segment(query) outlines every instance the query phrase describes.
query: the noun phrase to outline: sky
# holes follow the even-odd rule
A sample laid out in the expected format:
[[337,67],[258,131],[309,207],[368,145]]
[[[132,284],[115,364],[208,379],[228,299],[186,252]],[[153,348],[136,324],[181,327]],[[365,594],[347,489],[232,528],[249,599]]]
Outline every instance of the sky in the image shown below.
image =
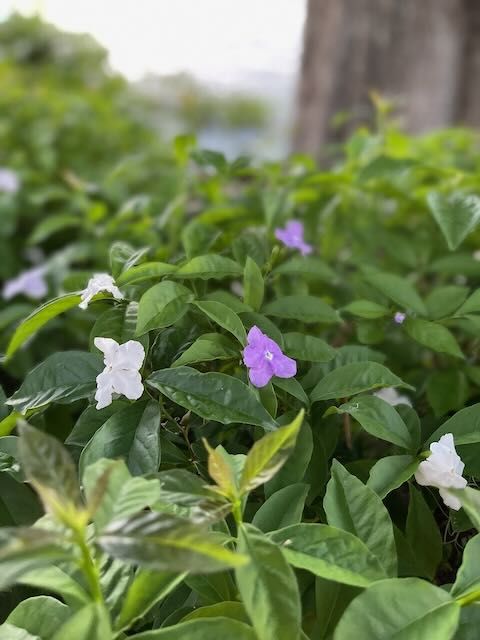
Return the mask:
[[14,9],[29,12],[39,10],[44,18],[67,30],[90,33],[108,49],[112,66],[132,80],[137,80],[149,71],[164,74],[188,71],[205,81],[236,85],[251,73],[268,72],[293,76],[298,66],[307,0],[58,0],[0,0],[0,19],[4,18]]

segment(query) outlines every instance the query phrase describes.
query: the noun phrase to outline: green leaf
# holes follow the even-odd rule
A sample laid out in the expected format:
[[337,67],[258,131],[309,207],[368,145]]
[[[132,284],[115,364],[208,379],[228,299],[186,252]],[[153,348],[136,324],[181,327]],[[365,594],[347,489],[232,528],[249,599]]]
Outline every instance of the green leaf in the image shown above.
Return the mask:
[[[90,348],[99,354],[100,352],[94,345],[94,337],[108,337],[114,339],[121,345],[129,340],[135,339],[135,335],[138,313],[138,303],[131,301],[128,305],[119,304],[107,310],[98,317],[93,326],[90,335]],[[148,336],[142,336],[139,340],[148,352]]]
[[111,521],[131,515],[151,506],[160,500],[160,482],[156,479],[148,479],[140,477],[132,477],[125,463],[121,460],[112,460],[102,459],[87,467],[83,475],[83,485],[87,501],[90,508],[94,505],[93,519],[98,533]]
[[205,527],[169,514],[151,512],[138,514],[127,519],[123,519],[110,523],[98,539],[99,546],[107,553],[120,560],[150,569],[179,572],[188,571],[192,573],[206,573],[219,571],[244,564],[246,560],[242,555],[234,553],[216,543],[213,535],[207,533]]
[[115,413],[128,406],[130,402],[122,400],[114,400],[111,404],[104,408],[99,410],[96,409],[95,405],[90,405],[81,413],[72,430],[64,442],[68,445],[72,445],[84,447],[93,436],[98,429]]
[[[125,271],[137,264],[149,251],[148,247],[137,249],[125,242],[119,241],[112,245],[109,252],[110,264],[110,269],[113,277],[116,279]],[[120,215],[124,212],[128,212],[130,205],[134,205],[130,209],[132,212],[137,205],[138,204],[143,207],[142,196],[140,196],[140,203],[135,202],[135,198],[127,202]]]
[[42,220],[37,224],[28,238],[27,243],[35,245],[43,242],[56,233],[67,228],[78,227],[83,225],[84,223],[79,216],[70,214],[53,214],[55,215],[50,215]]
[[246,332],[240,317],[232,310],[227,306],[219,302],[211,301],[199,301],[194,303],[197,308],[198,308],[213,321],[228,331],[245,347],[246,342]]
[[115,621],[114,627],[117,632],[131,627],[136,620],[144,616],[154,605],[162,600],[178,586],[183,581],[185,573],[179,575],[168,572],[149,571],[141,569],[136,572],[135,577],[129,586],[125,596],[119,613]]
[[385,317],[391,314],[390,310],[382,305],[368,300],[356,300],[342,308],[342,311],[350,314],[356,316],[367,319],[376,319]]
[[[43,514],[43,510],[36,496],[29,486],[12,478],[10,473],[3,473],[0,477],[0,514],[2,526],[25,525],[30,525]],[[18,465],[14,462],[17,467]]]
[[239,528],[238,550],[250,558],[250,563],[236,569],[236,581],[245,607],[259,640],[296,640],[300,638],[301,620],[301,602],[295,575],[277,546],[251,525],[245,525]]
[[163,281],[158,284],[148,289],[142,296],[139,303],[136,334],[141,335],[152,329],[167,327],[177,322],[188,310],[188,304],[194,300],[194,295],[191,290],[178,283],[170,281]]
[[269,537],[281,547],[282,551],[289,563],[298,568],[307,570],[317,576],[330,580],[354,586],[365,587],[375,581],[384,579],[386,575],[378,560],[360,539],[346,531],[323,524],[298,524],[273,532]]
[[384,580],[370,587],[353,600],[340,620],[334,635],[334,640],[385,640],[395,638],[409,640],[424,638],[439,640],[451,640],[458,623],[460,608],[445,591],[424,581],[414,578]]
[[470,444],[480,442],[480,403],[467,407],[459,411],[440,426],[429,438],[425,444],[428,445],[439,440],[441,436],[447,433],[452,433],[454,437],[455,445]]
[[301,483],[288,486],[281,489],[274,493],[264,502],[256,513],[252,521],[253,525],[264,532],[272,531],[296,524],[301,522],[305,502],[309,489],[309,485]]
[[136,284],[153,279],[159,279],[165,276],[173,273],[177,270],[178,266],[160,262],[146,262],[137,266],[134,266],[121,273],[117,279],[116,283],[119,287]]
[[448,317],[453,314],[464,302],[468,294],[469,289],[467,287],[450,285],[436,288],[429,294],[425,301],[427,308],[429,317],[435,320]]
[[385,387],[402,387],[412,389],[412,387],[404,382],[384,366],[376,362],[368,361],[354,362],[341,366],[326,374],[313,390],[310,397],[312,403],[323,400],[345,398],[372,390]]
[[19,390],[14,393],[6,402],[16,410],[24,414],[31,409],[39,409],[53,402],[64,403],[70,403],[76,400],[87,397],[96,389],[96,378],[103,368],[101,359],[96,355],[78,351],[67,351],[53,354],[27,374]]
[[239,380],[227,375],[213,372],[204,374],[188,367],[179,367],[171,369],[166,369],[154,372],[146,381],[148,385],[156,389],[178,404],[206,419],[216,421],[224,424],[239,423],[254,425],[262,427],[266,430],[275,429],[276,423],[271,417],[258,400],[253,390]]
[[469,487],[462,490],[453,491],[460,501],[463,507],[475,528],[480,532],[480,491]]
[[403,325],[408,335],[421,344],[435,351],[463,359],[464,355],[460,349],[456,340],[451,332],[447,328],[442,325],[418,318],[407,318]]
[[304,416],[304,412],[302,409],[297,416],[291,423],[265,435],[253,445],[246,458],[240,482],[240,493],[246,493],[266,482],[281,468],[294,448],[297,436],[302,424]]
[[284,334],[285,353],[291,357],[299,360],[303,360],[311,362],[329,362],[335,357],[336,351],[320,338],[306,335],[296,332],[293,332]]
[[32,483],[48,507],[49,501],[48,494],[53,494],[54,500],[58,500],[64,505],[81,505],[76,468],[68,452],[58,440],[25,423],[20,426],[20,437],[18,445],[18,453],[22,468],[28,481]]
[[367,432],[376,437],[387,441],[406,449],[414,449],[416,444],[412,442],[410,433],[407,427],[395,408],[380,398],[372,395],[366,396],[359,396],[347,403],[340,406],[337,410],[340,413],[347,413],[360,423]]
[[235,358],[239,359],[239,351],[238,346],[227,337],[221,334],[209,333],[201,336],[174,361],[171,366],[176,367],[201,362],[207,362],[215,360],[226,360]]
[[421,492],[412,485],[410,485],[410,497],[406,528],[406,536],[407,540],[415,551],[416,562],[422,576],[430,579],[434,578],[438,564],[440,563],[443,553],[443,543],[442,538],[434,517]]
[[218,238],[220,234],[220,230],[213,226],[200,223],[197,220],[193,219],[181,230],[181,239],[184,246],[186,257],[190,259],[196,256],[205,254],[215,242]]
[[19,603],[6,619],[6,622],[29,632],[33,636],[37,636],[43,639],[48,639],[53,637],[57,629],[67,620],[70,615],[69,607],[52,597],[43,595],[29,598]]
[[472,293],[472,294],[456,312],[456,317],[473,313],[480,313],[480,289],[478,289]]
[[131,636],[132,640],[258,640],[254,630],[250,627],[236,620],[222,617],[217,618],[199,619],[180,623],[170,627],[149,631]]
[[75,609],[89,603],[90,596],[81,584],[64,570],[54,564],[50,564],[42,567],[36,566],[33,571],[22,574],[17,580],[18,583],[59,594],[68,605]]
[[433,192],[427,196],[427,202],[431,212],[441,231],[447,243],[449,249],[452,251],[458,248],[463,241],[476,227],[480,221],[480,200],[477,196],[471,195],[465,195],[460,193],[449,196]]
[[28,317],[24,319],[16,329],[7,347],[5,356],[7,360],[11,358],[18,349],[32,336],[42,327],[55,317],[72,308],[78,306],[81,300],[80,294],[70,293],[59,297],[49,301],[39,307],[31,313]]
[[215,279],[222,279],[228,277],[241,277],[243,272],[241,267],[238,263],[231,259],[223,256],[212,254],[197,256],[191,259],[182,266],[175,272],[174,277],[178,278],[193,279],[202,279],[206,280]]
[[258,311],[262,304],[264,296],[264,282],[261,270],[255,261],[249,256],[247,257],[244,269],[244,302],[251,307],[254,311]]
[[63,624],[51,638],[51,640],[83,640],[110,640],[112,636],[108,613],[102,605],[98,603],[91,603],[79,610]]
[[0,528],[0,589],[4,589],[20,581],[21,577],[56,560],[71,559],[71,553],[68,549],[63,538],[57,533],[34,527],[25,528],[19,528],[12,529]]
[[25,630],[14,626],[6,622],[0,626],[0,640],[43,640],[36,635],[34,636],[29,633]]
[[463,553],[462,563],[457,573],[456,579],[450,591],[451,596],[455,598],[462,597],[470,593],[480,589],[480,534],[477,534],[466,543]]
[[315,640],[326,640],[331,638],[340,618],[348,605],[359,592],[359,588],[330,581],[319,577],[315,577],[315,585],[316,619],[314,628],[317,635],[314,635]]
[[417,313],[421,315],[427,315],[427,310],[423,302],[411,283],[407,280],[395,274],[374,271],[365,273],[366,280],[386,297],[396,303],[403,309]]
[[375,492],[382,500],[392,491],[400,486],[405,482],[414,474],[418,467],[418,460],[409,455],[396,455],[383,458],[377,461],[370,471],[367,486]]
[[331,478],[328,484],[324,500],[324,508],[329,525],[340,528],[358,537],[374,555],[384,569],[387,576],[395,576],[397,571],[397,556],[392,523],[387,510],[378,495],[354,476],[350,474],[338,461],[334,459],[331,470]]
[[336,311],[329,305],[319,298],[307,295],[291,295],[274,300],[263,307],[262,311],[265,315],[287,319],[295,320],[306,323],[317,323],[317,322],[330,324],[339,322],[339,317]]
[[305,419],[298,433],[293,451],[283,465],[271,480],[266,483],[265,488],[265,495],[267,498],[275,492],[284,487],[294,484],[303,482],[307,472],[308,466],[312,457],[313,449],[313,444],[312,429]]
[[449,369],[442,371],[434,371],[428,376],[427,383],[427,398],[434,411],[436,417],[441,417],[447,413],[461,409],[465,404],[469,395],[469,389],[466,374],[462,371]]
[[308,396],[304,390],[302,386],[298,380],[294,378],[287,378],[289,379],[274,377],[272,380],[273,386],[284,391],[288,394],[294,397],[306,406],[308,407],[310,403]]
[[242,603],[234,601],[223,601],[212,605],[200,607],[194,610],[185,617],[182,621],[196,620],[206,618],[214,618],[223,617],[240,621],[246,624],[249,624],[249,620]]
[[138,401],[112,415],[100,428],[89,442],[83,451],[80,460],[80,468],[82,473],[90,465],[102,458],[124,458],[128,468],[133,475],[139,475],[157,472],[160,462],[160,407],[155,401]]
[[337,276],[335,272],[322,260],[313,256],[303,257],[295,256],[285,262],[274,269],[272,273],[275,274],[296,275],[306,279],[324,281],[330,283],[336,280]]

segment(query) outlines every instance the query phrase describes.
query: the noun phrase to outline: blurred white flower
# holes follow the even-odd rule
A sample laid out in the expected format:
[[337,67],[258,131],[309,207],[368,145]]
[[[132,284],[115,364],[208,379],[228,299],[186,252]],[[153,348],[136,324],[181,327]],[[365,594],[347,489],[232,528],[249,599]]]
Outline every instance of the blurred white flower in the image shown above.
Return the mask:
[[6,168],[0,168],[0,192],[11,194],[15,194],[19,190],[20,186],[20,180],[16,172],[10,169]]
[[131,340],[121,345],[111,338],[96,337],[93,343],[104,355],[105,370],[96,377],[97,387],[95,398],[97,402],[96,408],[101,409],[111,404],[113,393],[121,394],[131,400],[135,400],[141,397],[144,389],[140,372],[145,356],[144,348],[140,342]]
[[372,394],[386,402],[392,406],[403,404],[407,405],[411,407],[412,403],[408,396],[399,394],[394,387],[386,387],[377,391]]
[[6,281],[2,291],[2,296],[5,300],[9,300],[17,295],[22,294],[30,298],[37,300],[42,298],[48,293],[48,286],[45,277],[46,267],[36,267],[20,273],[16,278]]
[[476,250],[472,255],[473,259],[480,261],[480,250]]
[[449,432],[441,437],[439,441],[431,444],[430,447],[431,454],[425,461],[421,462],[415,474],[415,478],[418,484],[425,486],[430,486],[437,487],[444,502],[447,506],[455,510],[461,509],[461,501],[447,489],[464,489],[467,485],[467,480],[461,476],[465,466],[461,459],[458,455],[455,448],[453,435]]
[[85,289],[81,295],[81,302],[78,306],[82,309],[86,309],[94,296],[101,292],[106,292],[111,293],[114,298],[121,301],[123,297],[114,280],[111,275],[104,273],[95,274],[89,281]]

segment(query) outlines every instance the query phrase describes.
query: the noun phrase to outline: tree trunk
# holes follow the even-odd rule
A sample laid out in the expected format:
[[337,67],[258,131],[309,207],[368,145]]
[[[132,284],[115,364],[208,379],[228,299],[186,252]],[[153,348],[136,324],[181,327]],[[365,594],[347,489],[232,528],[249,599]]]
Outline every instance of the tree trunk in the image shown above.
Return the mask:
[[[299,85],[296,123],[293,142],[294,150],[319,156],[322,145],[342,139],[361,123],[368,123],[373,115],[369,95],[372,90],[394,101],[409,132],[420,132],[450,124],[459,116],[468,121],[475,118],[475,105],[480,102],[480,88],[477,83],[462,90],[462,65],[468,51],[469,74],[480,68],[476,35],[480,26],[480,0],[308,0],[308,11],[304,37],[304,46]],[[467,18],[467,4],[475,15],[476,23]],[[458,104],[459,96],[463,96],[461,111]],[[340,125],[342,114],[348,114]],[[337,121],[336,126],[332,122],[334,115]]]

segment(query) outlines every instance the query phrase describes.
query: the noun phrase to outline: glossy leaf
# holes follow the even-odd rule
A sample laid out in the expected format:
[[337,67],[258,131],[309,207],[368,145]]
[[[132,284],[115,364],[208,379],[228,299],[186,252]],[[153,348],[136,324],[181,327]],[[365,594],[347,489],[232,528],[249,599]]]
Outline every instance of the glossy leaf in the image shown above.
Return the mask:
[[146,381],[148,385],[156,389],[178,404],[208,420],[213,420],[224,424],[235,423],[242,423],[260,426],[267,430],[275,429],[276,423],[256,398],[255,393],[241,381],[225,374],[215,373],[201,373],[188,367],[178,367],[154,372]]
[[188,303],[193,302],[194,296],[191,290],[178,283],[167,280],[151,287],[143,294],[139,302],[138,315],[136,334],[141,335],[152,329],[167,327],[178,321],[188,311]]
[[319,298],[313,296],[301,295],[293,295],[281,298],[269,303],[263,307],[262,311],[265,315],[308,323],[325,323],[329,324],[339,322],[339,318],[335,310],[325,302]]
[[229,332],[244,346],[246,343],[246,332],[240,317],[232,310],[227,306],[219,302],[211,301],[200,301],[195,303],[195,306],[201,310],[206,315],[217,324],[225,329]]

